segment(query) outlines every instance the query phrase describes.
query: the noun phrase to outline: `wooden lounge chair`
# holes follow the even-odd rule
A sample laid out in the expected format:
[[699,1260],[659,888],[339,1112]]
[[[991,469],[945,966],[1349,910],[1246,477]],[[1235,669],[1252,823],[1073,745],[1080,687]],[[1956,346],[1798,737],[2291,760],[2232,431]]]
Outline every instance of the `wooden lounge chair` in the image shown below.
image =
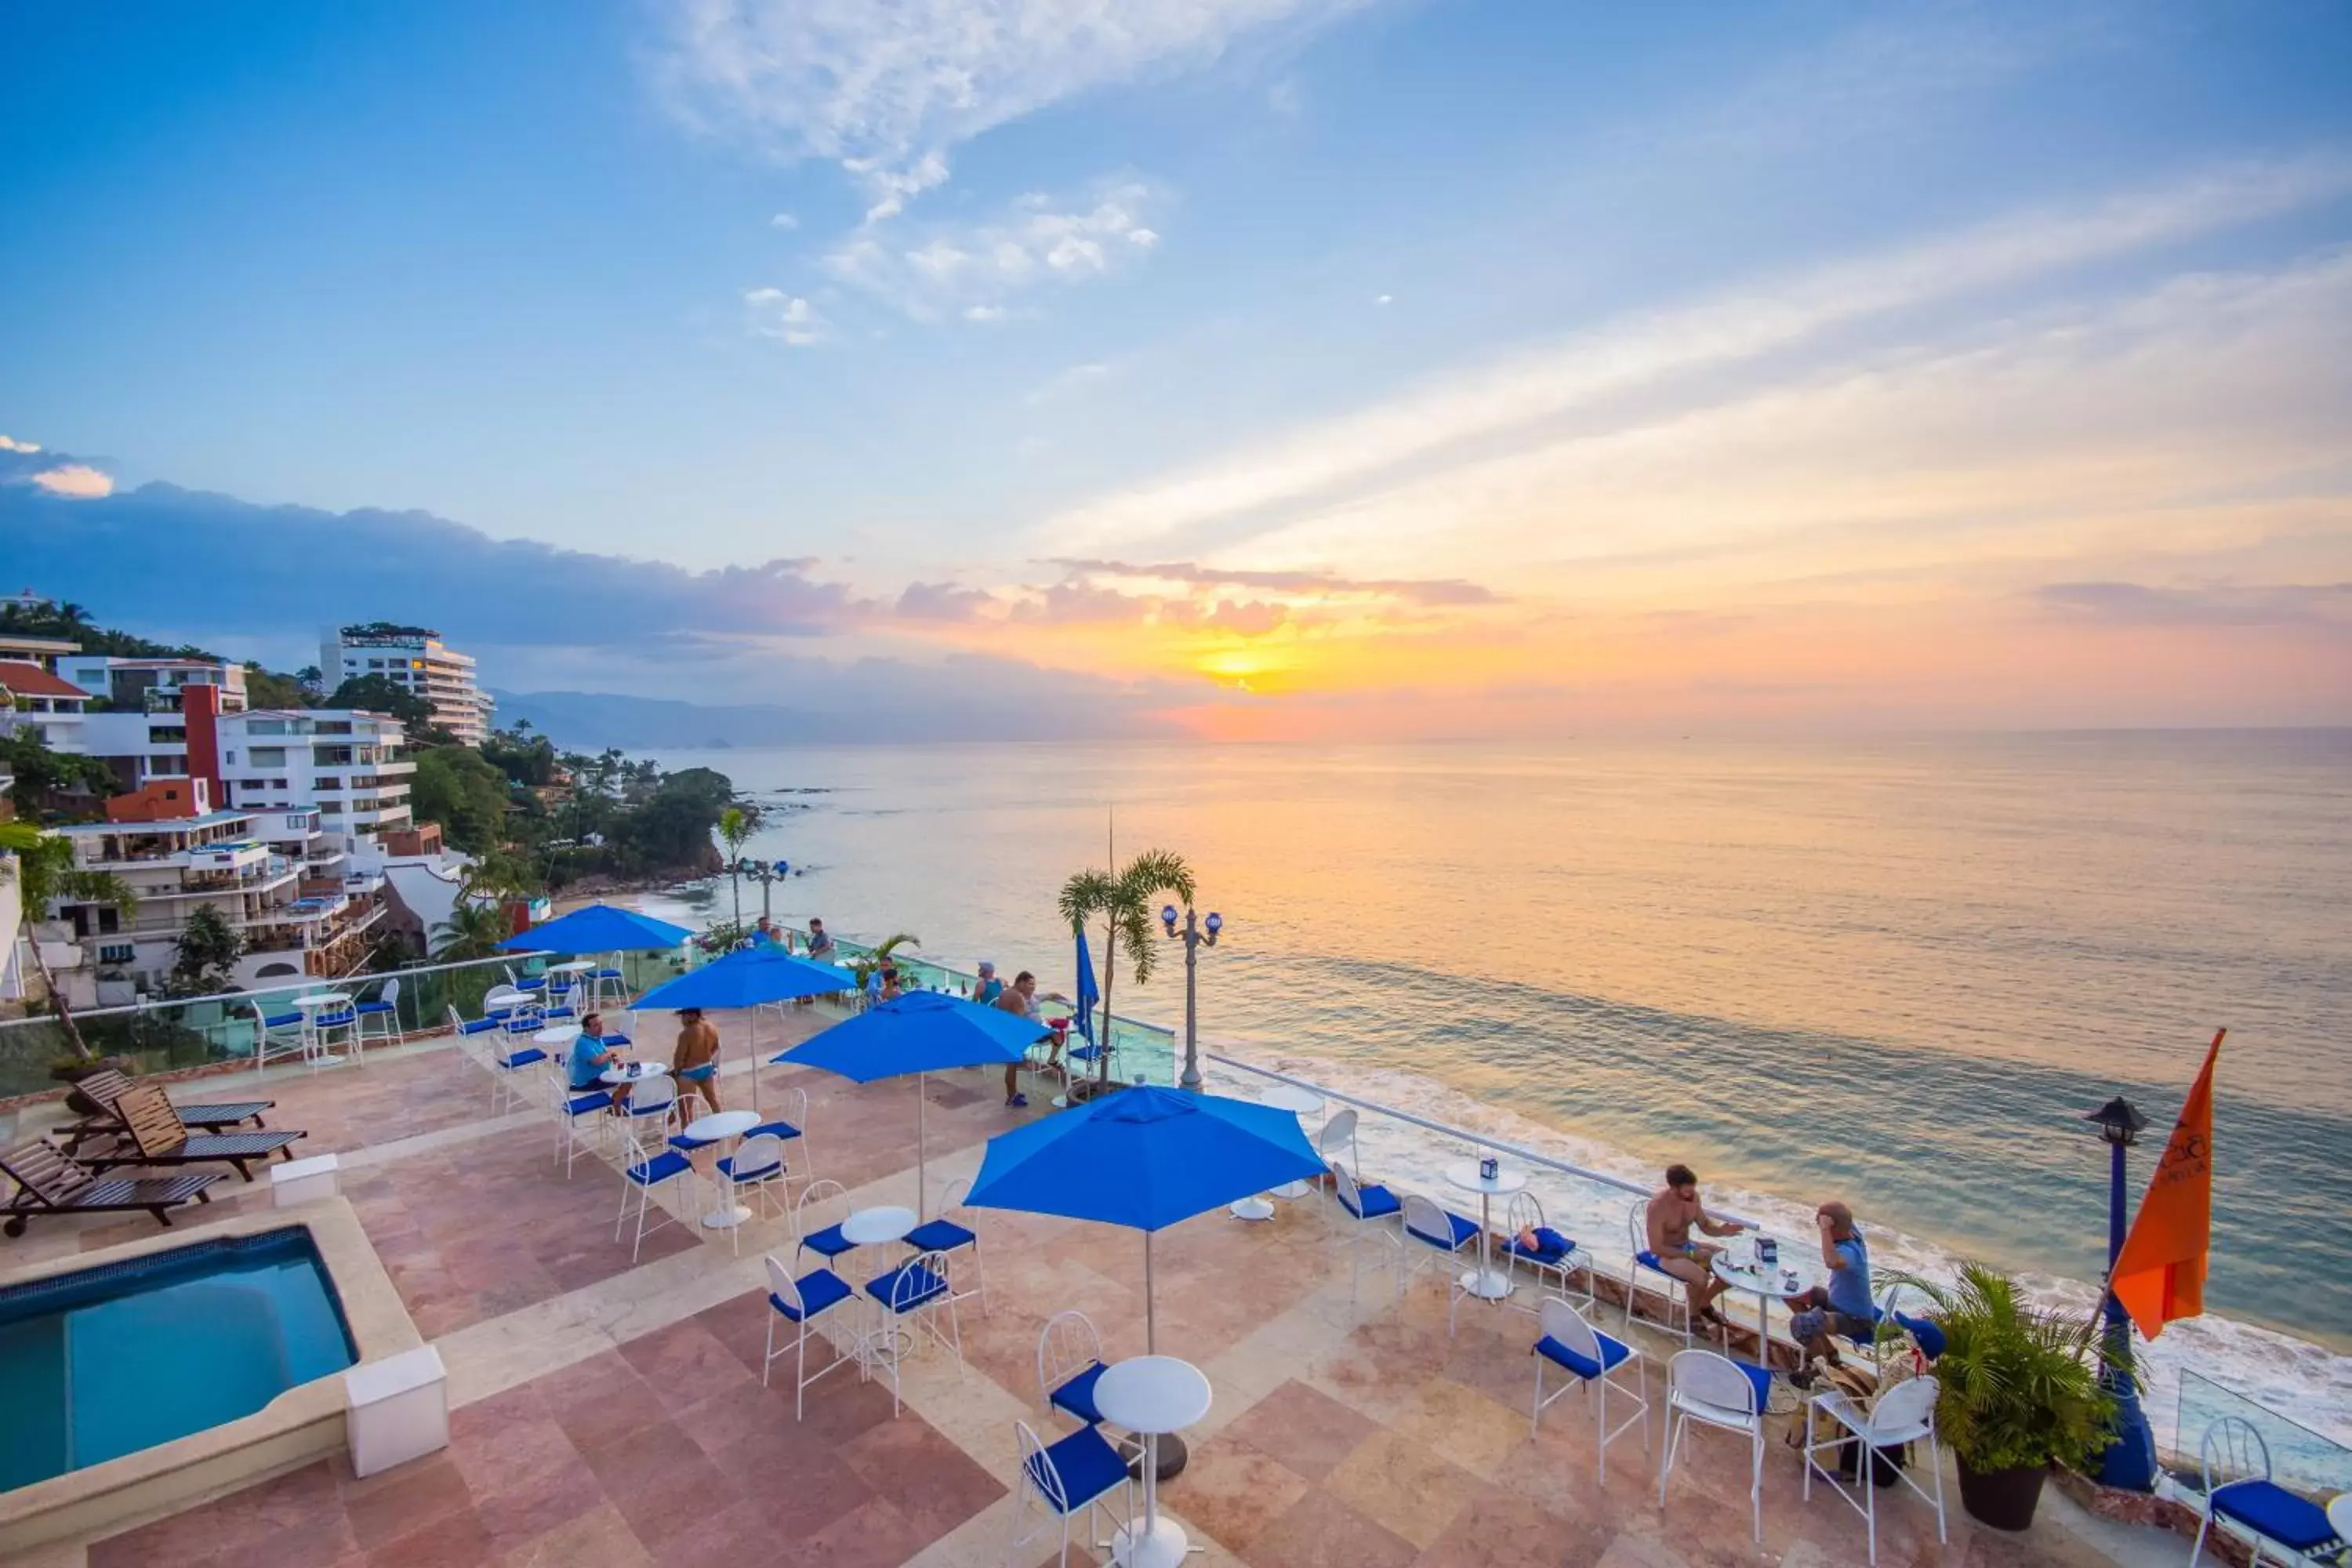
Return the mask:
[[5,1213],[5,1232],[11,1237],[23,1236],[31,1215],[145,1210],[164,1226],[172,1224],[171,1211],[193,1202],[209,1203],[208,1188],[225,1177],[216,1173],[185,1173],[159,1178],[129,1178],[99,1176],[46,1140],[35,1140],[0,1155],[0,1172],[14,1181],[17,1189],[1,1213]]
[[307,1135],[304,1131],[262,1131],[213,1135],[191,1134],[159,1086],[134,1084],[117,1096],[115,1106],[123,1128],[105,1147],[82,1158],[93,1169],[129,1165],[170,1165],[224,1163],[233,1165],[244,1179],[251,1181],[251,1163],[275,1154],[285,1156],[292,1142]]
[[[124,1130],[114,1105],[121,1093],[131,1087],[133,1079],[110,1068],[80,1079],[75,1086],[79,1092],[100,1108],[99,1113],[58,1130],[68,1153],[97,1135]],[[257,1131],[266,1127],[264,1113],[274,1108],[274,1100],[185,1103],[173,1102],[173,1109],[192,1133],[226,1133],[249,1123]]]

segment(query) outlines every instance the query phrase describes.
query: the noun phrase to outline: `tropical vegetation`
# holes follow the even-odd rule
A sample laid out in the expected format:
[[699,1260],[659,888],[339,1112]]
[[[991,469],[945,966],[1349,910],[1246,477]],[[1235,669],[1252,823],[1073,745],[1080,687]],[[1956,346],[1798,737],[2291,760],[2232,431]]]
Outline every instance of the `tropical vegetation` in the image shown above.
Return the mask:
[[1939,1436],[1963,1465],[1979,1473],[2063,1465],[2081,1470],[2095,1467],[2108,1442],[2116,1402],[2102,1384],[2101,1322],[2096,1312],[2037,1307],[2027,1301],[2013,1278],[1980,1263],[1968,1262],[1952,1284],[1910,1279],[1933,1302],[1929,1315],[1942,1330],[1948,1344],[1934,1366],[1939,1387],[1937,1418]]
[[199,904],[191,911],[177,940],[173,967],[169,978],[167,994],[177,996],[205,995],[231,988],[232,967],[244,950],[244,942],[224,915],[212,904]]
[[[1190,907],[1196,891],[1192,869],[1179,853],[1153,848],[1135,857],[1123,868],[1112,869],[1089,868],[1072,874],[1057,895],[1057,910],[1075,935],[1083,936],[1089,921],[1101,920],[1103,931],[1099,975],[1101,996],[1101,1043],[1109,1040],[1112,998],[1121,945],[1125,945],[1131,979],[1139,985],[1149,981],[1156,963],[1153,902],[1165,893]],[[1097,1091],[1108,1088],[1111,1055],[1107,1049],[1097,1057]]]
[[[0,821],[0,875],[16,879],[27,924],[39,919],[54,899],[111,905],[127,915],[136,910],[138,900],[134,890],[117,875],[76,868],[68,840],[28,823]],[[47,967],[38,941],[26,941],[26,944],[46,993],[52,998],[59,1026],[77,1055],[88,1060],[92,1055]]]

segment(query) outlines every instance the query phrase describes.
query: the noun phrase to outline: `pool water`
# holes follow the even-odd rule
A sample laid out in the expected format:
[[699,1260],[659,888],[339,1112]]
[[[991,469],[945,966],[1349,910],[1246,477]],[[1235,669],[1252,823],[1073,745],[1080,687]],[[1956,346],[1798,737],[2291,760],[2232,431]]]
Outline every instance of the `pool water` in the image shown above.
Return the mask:
[[294,1227],[250,1237],[215,1238],[127,1262],[0,1289],[0,1389],[5,1389],[6,1419],[0,1422],[0,1491],[96,1464],[255,1413],[286,1389],[352,1366],[357,1358],[337,1299],[307,1229]]

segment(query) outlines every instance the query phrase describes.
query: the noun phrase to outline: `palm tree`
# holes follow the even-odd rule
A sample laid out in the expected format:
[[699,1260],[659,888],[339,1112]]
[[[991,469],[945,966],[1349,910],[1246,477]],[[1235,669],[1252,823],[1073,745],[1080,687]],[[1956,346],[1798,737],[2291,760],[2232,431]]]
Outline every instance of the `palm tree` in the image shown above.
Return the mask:
[[740,805],[730,805],[720,813],[717,831],[728,848],[727,870],[733,894],[734,923],[739,931],[743,928],[739,868],[742,849],[753,832],[753,820]]
[[877,971],[892,959],[898,948],[902,946],[920,947],[919,938],[912,934],[901,932],[892,934],[873,947],[868,954],[847,960],[845,965],[856,977],[862,997],[869,975]]
[[433,956],[448,962],[485,959],[495,955],[500,943],[510,934],[505,910],[496,900],[481,900],[467,893],[461,893],[448,918],[435,924]]
[[1104,922],[1103,963],[1101,967],[1102,1022],[1098,1041],[1104,1047],[1097,1057],[1097,1092],[1107,1089],[1109,1079],[1111,1003],[1121,939],[1127,943],[1130,974],[1137,984],[1149,981],[1155,963],[1152,902],[1162,892],[1171,893],[1189,906],[1196,894],[1193,876],[1181,855],[1155,848],[1139,854],[1117,871],[1090,868],[1071,875],[1057,897],[1057,910],[1076,936],[1084,932],[1087,921],[1099,915]]
[[[125,915],[134,913],[139,900],[133,889],[117,875],[76,868],[69,841],[25,822],[0,822],[0,876],[16,880],[27,928],[46,920],[50,901],[59,899],[113,905]],[[45,989],[56,1009],[58,1024],[76,1054],[86,1061],[97,1059],[80,1035],[67,1000],[49,972],[37,938],[28,929],[25,941]]]

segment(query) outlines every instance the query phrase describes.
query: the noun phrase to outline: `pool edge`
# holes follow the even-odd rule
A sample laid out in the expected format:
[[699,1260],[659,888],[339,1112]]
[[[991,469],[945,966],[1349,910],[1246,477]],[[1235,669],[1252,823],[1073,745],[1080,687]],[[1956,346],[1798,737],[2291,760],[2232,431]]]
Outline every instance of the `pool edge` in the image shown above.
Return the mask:
[[[115,1533],[268,1476],[345,1450],[347,1409],[341,1372],[289,1388],[251,1415],[0,1494],[0,1561],[65,1540]],[[165,1230],[108,1247],[0,1271],[0,1285],[11,1285],[89,1269],[206,1240],[299,1227],[308,1230],[341,1305],[360,1363],[383,1359],[425,1343],[349,1201],[336,1195],[283,1209],[266,1207],[188,1230]]]

